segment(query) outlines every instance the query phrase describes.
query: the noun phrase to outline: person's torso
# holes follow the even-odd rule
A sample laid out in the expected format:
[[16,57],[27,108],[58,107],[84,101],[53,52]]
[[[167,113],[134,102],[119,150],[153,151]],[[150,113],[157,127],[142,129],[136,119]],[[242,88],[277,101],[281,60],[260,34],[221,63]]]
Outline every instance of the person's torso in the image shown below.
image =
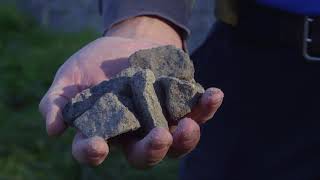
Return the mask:
[[[195,63],[195,79],[206,88],[213,87],[221,88],[225,94],[224,102],[211,121],[202,126],[200,144],[183,161],[181,169],[181,179],[186,180],[212,180],[236,180],[240,179],[253,180],[279,180],[306,179],[311,180],[320,178],[320,123],[319,119],[320,85],[320,63],[307,63],[302,52],[302,39],[305,17],[297,12],[270,7],[266,2],[262,6],[253,1],[256,6],[247,3],[251,0],[237,0],[242,3],[235,4],[236,0],[216,0],[217,12],[221,17],[214,27],[208,39],[191,57]],[[319,31],[314,29],[312,44],[316,46],[320,40]],[[229,26],[235,21],[239,22],[236,27]],[[314,23],[312,27],[318,29],[319,25]],[[283,2],[288,0],[277,0]]]
[[[206,42],[191,56],[195,64],[195,79],[206,88],[217,87],[223,90],[225,95],[223,104],[212,119],[202,126],[200,143],[195,150],[185,158],[181,170],[181,179],[186,180],[236,180],[240,179],[253,180],[291,180],[295,179],[311,180],[320,179],[320,124],[319,117],[320,87],[319,83],[320,77],[320,63],[306,63],[300,48],[301,41],[292,39],[289,33],[295,26],[287,26],[288,22],[280,17],[277,24],[277,16],[282,13],[277,13],[268,8],[263,11],[258,8],[258,12],[267,12],[258,14],[255,10],[247,10],[253,18],[243,18],[241,11],[238,26],[234,27],[218,21]],[[285,28],[279,28],[278,26],[283,24]]]

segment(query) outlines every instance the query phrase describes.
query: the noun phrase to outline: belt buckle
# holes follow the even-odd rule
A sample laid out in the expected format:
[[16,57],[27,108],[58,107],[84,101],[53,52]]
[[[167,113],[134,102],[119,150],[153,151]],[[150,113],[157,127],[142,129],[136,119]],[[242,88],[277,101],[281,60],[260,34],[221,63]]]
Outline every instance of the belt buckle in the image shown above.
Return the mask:
[[309,53],[309,47],[312,45],[310,45],[312,42],[313,41],[310,35],[310,24],[315,21],[314,20],[312,17],[306,16],[304,19],[304,23],[303,40],[303,55],[306,60],[310,62],[320,62],[320,57],[314,56]]

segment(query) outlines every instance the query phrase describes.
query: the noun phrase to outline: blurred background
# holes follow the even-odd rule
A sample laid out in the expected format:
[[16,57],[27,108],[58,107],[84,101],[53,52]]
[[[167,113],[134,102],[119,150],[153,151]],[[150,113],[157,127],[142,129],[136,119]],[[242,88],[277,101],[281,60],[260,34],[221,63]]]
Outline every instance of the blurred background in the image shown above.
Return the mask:
[[[62,180],[66,179],[93,180],[108,179],[112,180],[141,179],[165,180],[178,179],[178,161],[170,159],[165,160],[157,166],[147,171],[141,171],[130,168],[119,151],[113,148],[107,161],[97,168],[92,168],[80,165],[71,158],[71,144],[74,131],[70,129],[60,138],[48,138],[45,131],[44,123],[38,111],[38,103],[50,85],[54,75],[59,66],[71,55],[81,47],[100,36],[103,29],[102,20],[98,12],[98,0],[0,0],[0,180]],[[214,20],[213,13],[213,5],[211,0],[198,0],[195,6],[190,26],[193,33],[188,42],[191,53],[195,50],[205,39]]]

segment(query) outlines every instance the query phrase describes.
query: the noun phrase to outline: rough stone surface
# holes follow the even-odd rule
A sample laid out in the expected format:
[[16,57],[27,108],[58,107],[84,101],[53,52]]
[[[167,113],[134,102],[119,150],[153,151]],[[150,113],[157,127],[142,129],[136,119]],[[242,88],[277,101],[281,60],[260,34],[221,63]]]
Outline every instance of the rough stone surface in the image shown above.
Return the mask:
[[152,71],[151,71],[147,69],[137,72],[133,77],[131,83],[133,94],[134,104],[135,102],[136,107],[140,107],[138,109],[138,114],[140,115],[142,123],[145,127],[143,128],[147,131],[149,131],[155,127],[163,127],[168,128],[168,124],[166,119],[163,114],[161,106],[157,96],[153,85],[155,81],[155,77]]
[[156,127],[161,127],[168,128],[168,124],[167,120],[172,120],[177,121],[189,113],[194,105],[196,105],[204,90],[201,85],[195,82],[193,65],[186,53],[172,46],[164,46],[147,50],[141,50],[129,57],[131,66],[117,74],[115,77],[83,91],[74,97],[66,106],[63,110],[63,116],[65,121],[70,125],[75,127],[88,137],[96,136],[100,136],[106,139],[125,133],[129,131],[134,131],[139,129],[143,132],[147,132]]
[[191,112],[192,107],[194,107],[197,103],[200,97],[204,92],[204,89],[200,86],[196,84],[191,83],[187,81],[182,80],[172,77],[162,77],[158,79],[158,80],[163,87],[165,94],[166,99],[165,100],[165,105],[170,119],[173,120],[178,120],[180,119],[187,114]]
[[154,74],[157,79],[161,76],[170,76],[186,80],[192,80],[194,76],[194,68],[193,64],[188,55],[180,49],[178,49],[173,46],[169,45],[170,46],[163,46],[146,50],[142,50],[138,51],[129,57],[129,61],[132,67],[139,67],[145,69],[150,69]]
[[127,107],[122,104],[115,94],[111,93],[106,93],[98,99],[92,107],[80,116],[74,121],[74,126],[78,129],[85,135],[88,137],[98,136],[102,137],[107,140],[108,139],[127,132],[136,130],[140,128],[140,124],[138,120],[135,116]]
[[[87,110],[91,108],[96,101],[104,94],[110,92],[111,92],[125,96],[130,96],[131,92],[131,89],[129,83],[130,79],[127,77],[121,77],[113,79],[106,81],[104,81],[97,85],[89,89],[87,89],[76,95],[65,107],[62,112],[65,122],[72,126],[72,122],[83,113]],[[130,104],[131,103],[125,102],[122,103],[126,104]],[[121,98],[122,101],[125,98]]]
[[139,67],[131,67],[127,68],[123,70],[114,77],[133,77],[138,71],[142,71],[143,69]]

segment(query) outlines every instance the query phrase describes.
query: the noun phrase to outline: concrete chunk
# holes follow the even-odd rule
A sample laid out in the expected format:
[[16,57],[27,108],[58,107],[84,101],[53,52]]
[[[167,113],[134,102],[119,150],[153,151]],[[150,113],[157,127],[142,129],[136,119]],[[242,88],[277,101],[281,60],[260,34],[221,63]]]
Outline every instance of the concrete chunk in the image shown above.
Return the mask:
[[115,76],[117,77],[133,77],[138,71],[142,71],[143,69],[139,67],[130,67],[128,68],[127,68],[123,70],[119,73]]
[[120,77],[118,78],[113,79],[106,81],[104,81],[97,85],[91,88],[85,90],[75,96],[64,108],[62,112],[64,119],[64,121],[70,125],[72,125],[74,120],[87,110],[91,108],[96,101],[103,95],[108,92],[112,92],[115,94],[119,94],[123,96],[130,96],[131,92],[130,83],[129,84],[130,78],[126,77]]
[[170,76],[189,81],[193,79],[194,75],[194,68],[193,64],[188,55],[180,49],[176,48],[170,45],[168,46],[163,46],[146,50],[142,50],[138,51],[129,57],[129,61],[132,67],[139,67],[145,69],[150,69],[154,74],[157,79],[161,76]]
[[138,120],[132,112],[125,106],[121,103],[115,94],[111,93],[106,93],[96,101],[94,105],[88,110],[76,119],[73,124],[78,129],[85,135],[88,137],[99,136],[106,140],[108,139],[127,132],[136,130],[140,128],[140,124]]
[[119,73],[113,78],[83,91],[75,96],[65,107],[62,112],[64,120],[70,125],[78,129],[84,134],[89,137],[100,136],[107,140],[108,139],[127,132],[139,129],[146,133],[156,127],[161,127],[168,128],[168,122],[178,121],[192,110],[205,90],[194,79],[194,68],[189,56],[180,49],[170,46],[163,46],[161,47],[138,51],[129,57],[130,66]]
[[142,125],[146,129],[144,130],[149,131],[155,127],[163,127],[168,128],[168,124],[166,119],[163,115],[161,106],[157,96],[155,92],[153,84],[154,84],[155,80],[154,74],[150,70],[146,69],[138,72],[132,77],[131,86],[132,86],[133,96],[134,102],[140,118],[141,118],[140,121]]
[[204,92],[204,90],[200,85],[192,83],[172,77],[162,77],[157,80],[161,83],[163,90],[164,88],[166,98],[165,103],[166,108],[170,119],[173,120],[179,120],[186,115],[191,112],[191,109],[197,104],[199,99]]

